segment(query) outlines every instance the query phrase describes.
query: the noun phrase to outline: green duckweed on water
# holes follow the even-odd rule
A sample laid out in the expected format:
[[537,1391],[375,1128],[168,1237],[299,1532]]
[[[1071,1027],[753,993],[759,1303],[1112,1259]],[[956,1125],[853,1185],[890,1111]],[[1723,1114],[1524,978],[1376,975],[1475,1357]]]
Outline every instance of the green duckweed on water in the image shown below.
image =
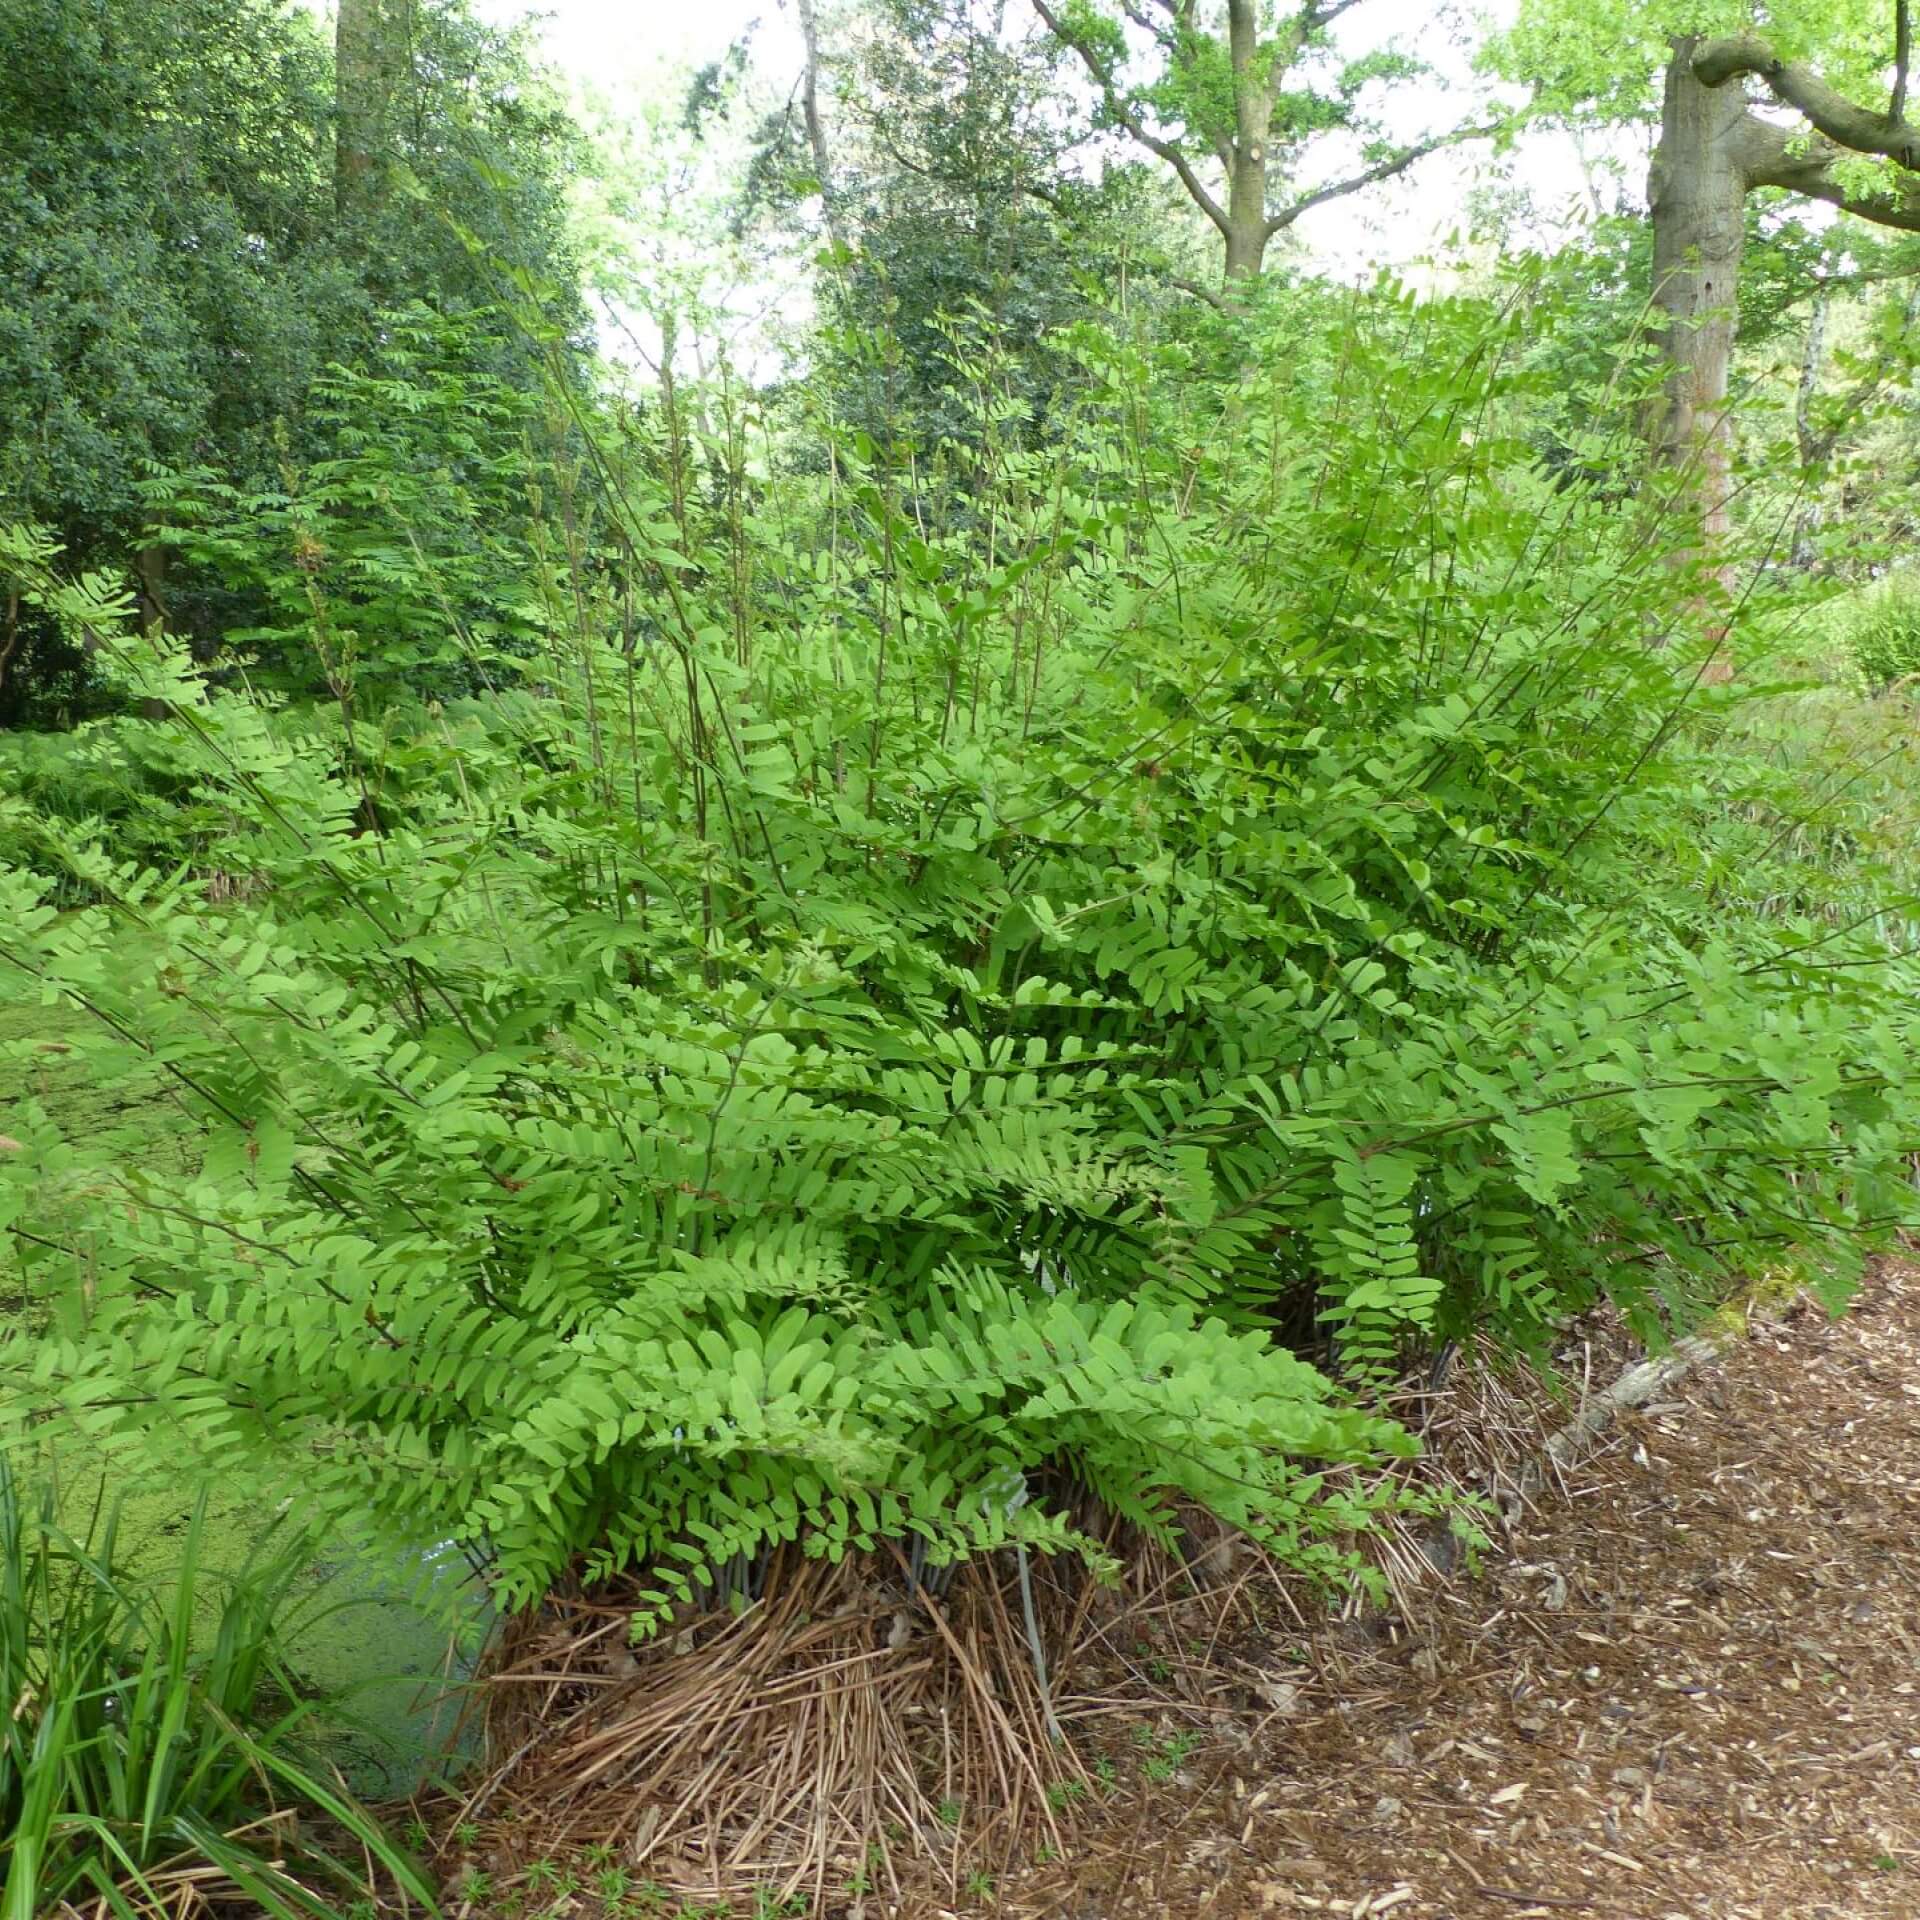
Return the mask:
[[[310,1571],[310,1589],[289,1627],[287,1652],[296,1671],[321,1694],[341,1697],[341,1710],[328,1721],[331,1754],[357,1791],[373,1796],[411,1791],[434,1773],[458,1717],[459,1693],[443,1684],[469,1661],[488,1617],[484,1596],[457,1552],[431,1558],[367,1538],[323,1546]],[[69,1138],[96,1140],[133,1130],[152,1164],[191,1167],[190,1123],[158,1068],[107,1078],[62,1009],[0,1001],[0,1132],[17,1132],[43,1113]],[[152,1581],[163,1596],[200,1487],[158,1467],[135,1473],[70,1443],[16,1463],[28,1488],[53,1478],[62,1526],[84,1538],[111,1504],[119,1505],[117,1556],[131,1575]],[[268,1483],[229,1478],[208,1490],[203,1558],[214,1581],[239,1571],[272,1529],[290,1521],[287,1492]],[[46,1310],[23,1290],[17,1268],[0,1270],[0,1315],[32,1321]],[[212,1614],[212,1582],[201,1609]]]
[[[308,1568],[294,1609],[281,1624],[288,1663],[314,1693],[339,1703],[320,1717],[329,1756],[359,1795],[376,1798],[409,1793],[444,1767],[460,1713],[459,1675],[469,1666],[490,1617],[481,1591],[457,1553],[432,1560],[375,1540],[322,1543]],[[166,1606],[199,1486],[152,1474],[130,1478],[69,1445],[32,1463],[32,1477],[55,1483],[59,1521],[78,1540],[94,1535],[109,1507],[118,1504],[115,1561],[137,1583],[150,1585],[157,1603]],[[299,1522],[288,1501],[269,1485],[235,1481],[207,1490],[196,1613],[211,1630],[224,1582],[272,1544],[274,1531]]]

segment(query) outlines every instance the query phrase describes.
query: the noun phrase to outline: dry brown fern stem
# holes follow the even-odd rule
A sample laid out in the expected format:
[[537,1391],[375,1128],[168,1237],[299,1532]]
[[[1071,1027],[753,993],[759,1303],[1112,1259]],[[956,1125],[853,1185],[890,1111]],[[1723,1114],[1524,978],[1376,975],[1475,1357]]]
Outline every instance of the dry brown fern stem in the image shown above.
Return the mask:
[[[975,1865],[1033,1847],[1036,1834],[1060,1845],[1060,1783],[1085,1778],[1079,1758],[1047,1735],[1047,1711],[1009,1570],[991,1562],[962,1566],[939,1601],[881,1554],[830,1565],[787,1550],[768,1568],[765,1600],[743,1611],[690,1614],[640,1648],[627,1644],[632,1609],[616,1591],[556,1597],[510,1625],[488,1676],[485,1728],[490,1770],[467,1804],[466,1817],[507,1802],[536,1807],[542,1847],[603,1845],[638,1875],[712,1902],[802,1892],[817,1903],[852,1886],[897,1898],[903,1880],[932,1872],[954,1883]],[[1089,1621],[1090,1585],[1041,1573],[1035,1596],[1051,1669],[1061,1675]]]

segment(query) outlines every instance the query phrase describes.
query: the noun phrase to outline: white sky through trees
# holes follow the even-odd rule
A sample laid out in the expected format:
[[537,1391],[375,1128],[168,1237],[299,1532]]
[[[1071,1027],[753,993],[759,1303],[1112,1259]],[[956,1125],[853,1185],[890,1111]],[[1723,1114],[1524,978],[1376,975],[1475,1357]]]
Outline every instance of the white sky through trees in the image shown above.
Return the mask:
[[775,0],[549,0],[547,5],[528,5],[519,0],[480,0],[477,11],[497,23],[533,16],[539,21],[543,42],[555,63],[574,75],[608,88],[621,78],[644,79],[650,68],[668,75],[718,58],[756,21],[755,51],[770,60],[783,58],[798,67],[802,48],[792,10]]
[[[797,85],[804,54],[791,0],[475,0],[477,12],[499,25],[531,17],[547,59],[605,113],[621,120],[680,97],[693,70],[720,58],[749,30],[756,95],[775,101]],[[1311,211],[1293,233],[1312,267],[1354,281],[1385,265],[1427,285],[1447,277],[1428,264],[1468,222],[1473,188],[1503,179],[1525,183],[1529,203],[1511,230],[1511,244],[1552,246],[1592,212],[1595,186],[1611,202],[1614,183],[1583,163],[1567,135],[1528,134],[1517,153],[1496,162],[1485,144],[1431,154],[1404,178]],[[1438,69],[1436,80],[1398,87],[1388,100],[1386,116],[1395,133],[1413,139],[1466,113],[1473,75],[1458,32],[1442,24],[1453,10],[1429,0],[1371,0],[1345,16],[1338,29],[1344,50],[1354,55],[1395,39]],[[1630,139],[1592,142],[1589,159],[1610,154],[1636,198],[1645,172],[1645,146]],[[629,359],[631,312],[618,328],[602,328],[603,345],[616,360]],[[1491,0],[1468,44],[1511,15],[1515,0]],[[765,289],[742,288],[732,305],[742,312],[758,304]],[[1010,26],[1029,0],[1008,0]],[[1133,162],[1140,154],[1116,141],[1113,152]],[[791,288],[773,304],[791,310]],[[1325,163],[1337,175],[1338,155]]]

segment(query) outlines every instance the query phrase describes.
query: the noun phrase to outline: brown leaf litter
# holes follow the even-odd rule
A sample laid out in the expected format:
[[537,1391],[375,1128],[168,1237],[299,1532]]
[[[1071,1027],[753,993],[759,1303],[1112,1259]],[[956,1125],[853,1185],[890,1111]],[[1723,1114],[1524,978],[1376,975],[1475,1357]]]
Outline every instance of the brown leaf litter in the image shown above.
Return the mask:
[[1186,1763],[1190,1788],[1141,1781],[1064,1860],[999,1885],[994,1911],[1024,1920],[1124,1920],[1128,1916],[1383,1916],[1419,1920],[1909,1920],[1920,1915],[1920,1268],[1888,1265],[1837,1323],[1804,1303],[1693,1375],[1676,1396],[1625,1414],[1590,1454],[1521,1513],[1476,1580],[1436,1588],[1381,1622],[1315,1636],[1291,1699],[1216,1733]]

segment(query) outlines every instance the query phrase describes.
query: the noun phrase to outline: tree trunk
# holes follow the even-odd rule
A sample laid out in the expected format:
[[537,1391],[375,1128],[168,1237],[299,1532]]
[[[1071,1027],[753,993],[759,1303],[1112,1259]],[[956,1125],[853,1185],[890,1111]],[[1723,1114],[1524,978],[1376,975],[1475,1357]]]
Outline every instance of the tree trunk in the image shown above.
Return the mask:
[[1230,223],[1225,238],[1225,271],[1229,280],[1256,278],[1262,273],[1267,240],[1263,210],[1260,218],[1250,220],[1242,218],[1238,206],[1230,209]]
[[[1746,193],[1768,185],[1837,205],[1878,224],[1920,233],[1920,131],[1903,118],[1911,41],[1908,0],[1900,0],[1895,19],[1895,82],[1889,110],[1867,105],[1839,93],[1816,71],[1782,57],[1770,42],[1752,34],[1713,39],[1675,37],[1665,80],[1661,132],[1648,183],[1654,243],[1654,302],[1663,317],[1661,337],[1668,365],[1663,394],[1647,425],[1655,453],[1681,473],[1683,494],[1699,535],[1692,552],[1674,557],[1699,562],[1730,587],[1723,547],[1730,523],[1732,429],[1726,405],[1736,321]],[[1797,132],[1748,110],[1744,88],[1753,79],[1810,123]],[[1810,411],[1821,348],[1816,327],[1802,381],[1798,422],[1803,462],[1814,435]],[[1853,181],[1836,170],[1853,154],[1892,161],[1876,182]],[[1714,656],[1707,677],[1726,678],[1724,656]],[[1804,526],[1796,548],[1810,550],[1812,528]]]
[[335,59],[335,203],[337,217],[343,222],[366,214],[377,202],[381,155],[389,137],[392,68],[387,0],[337,0]]
[[165,582],[167,549],[158,543],[148,542],[135,551],[135,589],[142,630],[151,633],[163,629],[166,622]]
[[1653,233],[1653,300],[1662,317],[1661,341],[1669,367],[1653,428],[1654,447],[1666,461],[1688,473],[1696,490],[1700,533],[1709,545],[1723,538],[1729,527],[1731,428],[1726,406],[1737,311],[1747,180],[1738,149],[1746,105],[1738,88],[1707,88],[1693,75],[1693,39],[1678,40],[1666,75],[1661,134],[1648,181]]
[[1257,277],[1261,273],[1269,235],[1267,197],[1268,147],[1273,108],[1269,76],[1259,70],[1258,22],[1253,0],[1228,0],[1229,56],[1235,94],[1235,134],[1229,159],[1225,270],[1228,279]]
[[802,35],[805,63],[802,100],[803,116],[821,196],[824,221],[829,238],[836,251],[845,251],[847,244],[819,99],[820,56],[814,0],[798,0],[798,17]]
[[[137,549],[135,556],[135,582],[136,598],[142,630],[150,636],[163,632],[166,623],[165,578],[167,550],[159,544],[150,542]],[[151,720],[164,719],[170,710],[166,701],[148,695],[141,700],[142,717]]]
[[[1665,79],[1661,134],[1649,175],[1649,201],[1653,230],[1653,302],[1663,319],[1659,336],[1668,368],[1649,432],[1657,457],[1680,473],[1697,539],[1674,555],[1677,566],[1704,565],[1726,599],[1733,588],[1732,567],[1720,557],[1730,530],[1732,427],[1727,405],[1744,235],[1744,203],[1749,183],[1740,145],[1749,115],[1738,87],[1707,88],[1695,76],[1692,61],[1695,39],[1677,38]],[[1716,652],[1702,677],[1723,682],[1732,674],[1726,657]],[[1722,640],[1727,629],[1705,608],[1708,638]]]
[[1803,496],[1796,518],[1791,555],[1792,565],[1803,571],[1812,571],[1818,560],[1817,538],[1822,518],[1817,470],[1827,452],[1815,427],[1813,409],[1823,365],[1829,301],[1824,288],[1816,295],[1810,315],[1796,397],[1795,418],[1796,440]]

